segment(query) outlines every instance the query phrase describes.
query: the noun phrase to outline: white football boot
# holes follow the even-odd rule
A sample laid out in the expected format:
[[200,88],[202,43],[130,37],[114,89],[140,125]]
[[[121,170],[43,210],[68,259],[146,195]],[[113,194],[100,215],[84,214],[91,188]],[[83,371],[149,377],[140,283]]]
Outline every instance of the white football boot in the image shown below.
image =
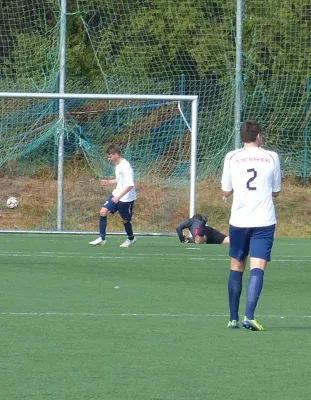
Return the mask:
[[129,247],[135,243],[136,241],[136,239],[135,236],[133,240],[127,239],[126,238],[125,242],[120,245],[120,247]]
[[89,242],[90,245],[95,245],[93,246],[100,245],[104,245],[106,244],[106,240],[104,240],[100,237],[98,238],[93,241]]

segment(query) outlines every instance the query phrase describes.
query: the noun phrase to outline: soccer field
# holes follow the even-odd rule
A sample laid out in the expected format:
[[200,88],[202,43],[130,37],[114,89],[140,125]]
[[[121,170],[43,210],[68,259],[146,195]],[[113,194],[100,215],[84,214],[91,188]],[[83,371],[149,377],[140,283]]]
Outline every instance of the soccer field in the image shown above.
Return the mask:
[[[288,400],[310,398],[311,355],[311,327],[310,292],[311,273],[310,240],[276,239],[272,262],[267,269],[263,291],[257,310],[257,319],[267,329],[263,332],[227,329],[228,315],[227,297],[228,247],[219,245],[200,245],[180,244],[177,238],[139,237],[136,244],[129,248],[118,248],[124,237],[108,236],[108,245],[100,247],[92,247],[87,244],[94,237],[80,236],[0,234],[1,276],[1,373],[0,398],[8,400],[33,399],[78,400],[82,399],[133,400],[255,399]],[[244,295],[242,299],[242,313],[244,308],[247,273],[244,278]]]

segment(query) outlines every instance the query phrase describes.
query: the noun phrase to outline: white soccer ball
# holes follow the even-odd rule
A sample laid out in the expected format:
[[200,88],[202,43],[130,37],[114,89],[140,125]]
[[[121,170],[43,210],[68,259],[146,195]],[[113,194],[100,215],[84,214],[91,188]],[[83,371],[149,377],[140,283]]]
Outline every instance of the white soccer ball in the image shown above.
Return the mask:
[[9,197],[11,198],[8,198],[7,203],[7,207],[11,209],[13,209],[17,207],[18,206],[18,202],[17,198],[13,197]]

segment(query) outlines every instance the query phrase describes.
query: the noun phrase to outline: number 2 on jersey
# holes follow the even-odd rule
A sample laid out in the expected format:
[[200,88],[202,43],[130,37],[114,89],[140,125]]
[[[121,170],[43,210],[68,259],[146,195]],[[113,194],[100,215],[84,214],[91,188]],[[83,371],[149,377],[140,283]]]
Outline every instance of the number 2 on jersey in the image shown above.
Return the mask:
[[247,189],[251,190],[255,190],[258,189],[254,186],[251,186],[251,183],[256,179],[257,175],[257,171],[253,168],[249,169],[247,169],[248,174],[249,173],[252,173],[252,175],[249,179],[246,184],[247,188]]

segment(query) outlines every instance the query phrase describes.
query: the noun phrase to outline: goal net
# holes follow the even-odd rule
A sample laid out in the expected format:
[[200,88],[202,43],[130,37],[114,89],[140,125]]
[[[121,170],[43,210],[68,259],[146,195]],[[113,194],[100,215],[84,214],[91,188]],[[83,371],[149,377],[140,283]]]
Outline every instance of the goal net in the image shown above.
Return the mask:
[[[59,89],[59,64],[62,46],[66,43],[66,92],[71,93],[124,93],[199,96],[199,125],[197,143],[197,182],[203,187],[215,177],[218,183],[224,155],[234,147],[235,121],[236,12],[237,0],[96,0],[1,0],[0,8],[0,92],[38,92],[57,93]],[[305,184],[311,175],[310,143],[311,71],[310,43],[311,38],[309,2],[304,0],[245,0],[242,22],[242,34],[241,119],[256,119],[263,125],[265,146],[280,153],[283,175],[302,178]],[[138,171],[148,171],[156,176],[158,185],[182,184],[188,167],[185,154],[189,149],[188,129],[185,122],[189,117],[188,106],[183,103],[181,108],[186,116],[184,120],[177,105],[151,103],[122,105],[111,102],[103,104],[92,101],[71,101],[66,101],[65,165],[82,180],[86,179],[80,172],[82,163],[95,176],[95,171],[108,167],[101,158],[106,142],[113,138],[120,139],[126,156],[134,158]],[[25,182],[24,176],[39,187],[32,199],[38,211],[42,205],[38,176],[57,176],[58,129],[58,100],[5,99],[0,101],[0,177],[10,182]],[[42,209],[42,218],[35,221],[33,213],[29,212],[29,223],[35,228],[54,229],[55,211],[54,204],[47,202],[49,211]],[[214,196],[203,191],[197,198],[198,211],[209,211]],[[82,224],[68,211],[67,228],[76,227],[82,230],[89,217]],[[162,152],[161,175],[152,157]],[[0,218],[0,227],[15,226],[15,220]],[[1,203],[5,213],[6,191],[1,191]],[[66,18],[66,38],[62,39],[61,28]],[[182,194],[176,190],[176,201],[182,202]],[[161,217],[153,216],[154,220],[166,220],[164,211]],[[67,12],[62,14],[61,4],[66,4]],[[138,139],[133,137],[144,130],[145,134]],[[157,231],[162,231],[161,225],[158,221]],[[50,192],[50,198],[56,198],[55,193]]]
[[[0,98],[1,119],[4,128],[0,140],[0,166],[3,174],[1,196],[3,205],[7,197],[14,196],[19,199],[20,207],[15,210],[6,210],[7,227],[2,217],[2,228],[10,228],[11,218],[16,216],[15,227],[19,219],[25,225],[18,229],[46,230],[56,230],[58,204],[57,200],[58,146],[59,135],[62,134],[64,139],[64,184],[63,231],[95,231],[98,227],[99,209],[114,187],[102,187],[99,179],[114,176],[114,168],[107,161],[105,152],[110,143],[119,145],[124,156],[134,166],[139,200],[135,205],[135,231],[148,233],[157,232],[165,233],[173,232],[177,224],[189,214],[192,146],[192,124],[193,114],[192,103],[185,95],[183,101],[165,99],[123,100],[85,98],[89,96],[83,94],[84,98],[65,99],[64,131],[62,121],[58,121],[57,99],[11,98]],[[109,225],[110,231],[120,231],[122,227],[117,218]],[[14,117],[17,112],[20,117],[17,125]],[[28,218],[19,218],[26,214]]]
[[0,7],[0,91],[8,91],[12,92],[17,91],[40,92],[40,91],[53,92],[57,91],[57,85],[59,66],[60,22],[61,16],[59,4],[59,0],[1,0]]
[[[205,177],[209,177],[211,173],[219,173],[222,158],[225,152],[233,147],[235,66],[236,19],[237,0],[216,1],[212,0],[165,0],[143,1],[109,0],[109,4],[100,0],[77,0],[80,18],[91,44],[96,62],[104,77],[106,91],[126,91],[131,84],[146,93],[154,89],[151,77],[174,84],[184,73],[186,90],[200,95],[200,126],[198,159],[202,161]],[[310,150],[311,64],[310,50],[311,34],[310,24],[311,8],[309,1],[267,0],[244,0],[242,22],[242,75],[240,84],[242,88],[242,119],[256,119],[263,125],[266,146],[279,152],[284,175],[299,176],[305,181],[311,174]],[[109,80],[108,70],[114,70],[113,79]]]

